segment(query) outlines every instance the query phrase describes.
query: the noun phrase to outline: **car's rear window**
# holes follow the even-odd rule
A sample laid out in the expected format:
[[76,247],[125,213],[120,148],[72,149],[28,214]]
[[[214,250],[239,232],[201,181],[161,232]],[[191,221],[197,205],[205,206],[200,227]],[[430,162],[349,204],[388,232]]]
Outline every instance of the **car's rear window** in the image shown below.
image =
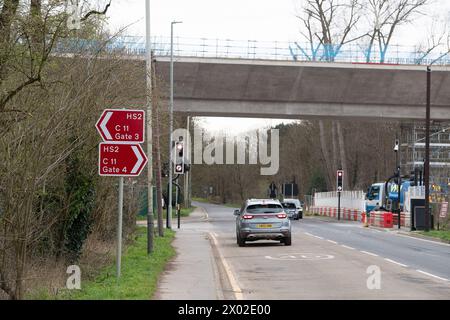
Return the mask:
[[293,203],[282,203],[283,207],[286,208],[291,209],[295,209],[296,207],[297,206]]
[[278,213],[283,211],[283,209],[281,205],[271,203],[273,204],[258,204],[250,205],[246,208],[246,212],[256,214],[262,213],[260,214],[267,213]]

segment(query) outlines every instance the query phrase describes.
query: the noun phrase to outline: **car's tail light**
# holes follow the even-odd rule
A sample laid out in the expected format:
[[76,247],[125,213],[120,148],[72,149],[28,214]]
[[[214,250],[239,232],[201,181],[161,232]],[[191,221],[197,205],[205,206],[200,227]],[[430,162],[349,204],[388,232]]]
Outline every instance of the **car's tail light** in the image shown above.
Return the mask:
[[253,215],[244,214],[243,217],[245,219],[252,219],[253,217]]
[[277,217],[281,219],[284,219],[288,216],[284,213],[280,213],[276,215],[278,216]]

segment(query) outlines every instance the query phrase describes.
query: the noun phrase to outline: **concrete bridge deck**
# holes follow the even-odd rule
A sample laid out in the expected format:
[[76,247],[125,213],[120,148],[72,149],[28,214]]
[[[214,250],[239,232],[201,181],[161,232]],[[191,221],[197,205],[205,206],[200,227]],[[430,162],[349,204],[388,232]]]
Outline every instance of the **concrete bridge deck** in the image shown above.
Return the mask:
[[[221,116],[283,118],[356,118],[370,120],[392,119],[413,120],[425,119],[426,83],[426,66],[306,62],[230,59],[176,57],[174,71],[174,111],[185,113],[195,116]],[[437,120],[450,120],[450,66],[435,66],[432,72],[432,103],[431,118]],[[156,57],[156,72],[168,85],[169,81],[169,57]]]

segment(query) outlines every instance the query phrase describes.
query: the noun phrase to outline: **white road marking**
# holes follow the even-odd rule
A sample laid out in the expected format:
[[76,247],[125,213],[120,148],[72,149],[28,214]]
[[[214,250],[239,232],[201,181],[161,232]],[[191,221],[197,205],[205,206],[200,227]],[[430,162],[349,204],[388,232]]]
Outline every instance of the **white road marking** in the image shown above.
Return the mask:
[[315,236],[313,234],[306,232],[305,233],[305,234],[311,236]]
[[448,279],[440,277],[424,271],[420,270],[415,270],[418,272],[431,277],[444,281],[447,281],[445,282],[449,281]]
[[331,240],[326,240],[329,242],[335,244],[339,244],[335,241]]
[[315,237],[319,239],[323,239],[321,240],[325,239],[319,236],[313,235]]
[[450,244],[442,242],[430,240],[417,237],[407,235],[403,234],[394,233],[394,235],[402,237],[406,237],[411,238],[418,240],[435,244],[446,246],[450,246]]
[[387,258],[383,259],[385,260],[392,263],[396,264],[403,267],[408,267],[407,265],[403,264]]
[[233,273],[228,263],[223,256],[219,248],[217,239],[216,238],[213,233],[210,232],[211,239],[213,240],[215,246],[216,246],[219,257],[222,262],[225,271],[230,282],[230,284],[234,293],[236,300],[242,300],[243,298],[242,290],[241,290]]
[[348,246],[344,245],[340,245],[343,247],[351,250],[355,250],[355,248]]
[[370,252],[364,251],[360,251],[360,252],[373,256],[377,256],[379,255]]

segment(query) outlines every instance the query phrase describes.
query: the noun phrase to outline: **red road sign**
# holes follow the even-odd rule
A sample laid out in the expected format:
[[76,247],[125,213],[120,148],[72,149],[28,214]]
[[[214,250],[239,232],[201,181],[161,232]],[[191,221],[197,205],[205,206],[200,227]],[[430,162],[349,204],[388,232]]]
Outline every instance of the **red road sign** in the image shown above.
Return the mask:
[[129,142],[142,143],[144,142],[145,126],[145,112],[142,110],[116,109],[105,109],[95,126],[105,142],[109,141],[114,142]]
[[142,148],[139,144],[134,144],[112,143],[105,142],[99,144],[99,175],[104,176],[139,176],[148,161],[148,159]]

